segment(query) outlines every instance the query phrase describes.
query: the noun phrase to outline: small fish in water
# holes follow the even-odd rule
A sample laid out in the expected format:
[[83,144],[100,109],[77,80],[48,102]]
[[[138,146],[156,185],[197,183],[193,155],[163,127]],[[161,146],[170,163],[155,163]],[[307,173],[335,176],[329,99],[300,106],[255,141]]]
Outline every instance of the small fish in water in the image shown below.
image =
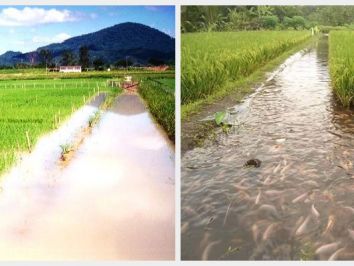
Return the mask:
[[258,205],[260,201],[261,195],[261,191],[260,191],[257,196],[255,200],[255,205]]
[[347,206],[343,208],[346,209],[352,213],[354,216],[354,208],[350,207],[351,206]]
[[324,230],[323,234],[326,234],[332,230],[335,222],[335,218],[334,215],[330,215],[328,219],[327,225],[325,231]]
[[255,167],[257,168],[261,166],[261,161],[258,159],[251,159],[247,161],[244,165],[246,167]]
[[302,201],[303,201],[308,197],[309,193],[307,192],[305,193],[304,193],[292,200],[292,203],[296,203]]
[[330,256],[328,260],[330,261],[337,260],[338,256],[341,252],[345,250],[345,248],[340,248],[342,249],[339,249]]
[[213,247],[219,243],[221,241],[214,241],[210,243],[209,243],[204,250],[202,254],[202,255],[201,259],[204,260],[208,260],[210,251],[211,251]]
[[276,174],[280,168],[281,167],[281,163],[279,163],[273,170],[273,174]]
[[335,252],[339,246],[340,242],[336,242],[332,243],[323,245],[318,248],[317,249],[315,252],[316,255],[321,255],[319,256],[330,253]]
[[287,140],[284,138],[280,139],[276,139],[276,143],[279,144],[283,143]]
[[272,197],[281,195],[285,192],[284,191],[274,190],[268,190],[263,193],[265,194]]
[[274,229],[276,225],[276,223],[273,223],[269,225],[264,232],[262,238],[263,241],[266,241],[274,231]]
[[291,162],[290,164],[286,165],[280,172],[281,175],[283,175],[286,171],[292,164]]
[[253,224],[251,228],[252,232],[252,236],[254,241],[256,244],[258,243],[259,229],[257,225],[258,224]]
[[312,205],[311,210],[312,215],[317,218],[319,218],[320,214],[315,207],[313,203]]
[[187,232],[189,226],[189,222],[186,222],[182,225],[181,230],[181,234],[183,234]]
[[299,227],[296,231],[295,234],[296,235],[298,236],[304,234],[308,229],[309,223],[311,219],[311,218],[312,217],[308,216]]

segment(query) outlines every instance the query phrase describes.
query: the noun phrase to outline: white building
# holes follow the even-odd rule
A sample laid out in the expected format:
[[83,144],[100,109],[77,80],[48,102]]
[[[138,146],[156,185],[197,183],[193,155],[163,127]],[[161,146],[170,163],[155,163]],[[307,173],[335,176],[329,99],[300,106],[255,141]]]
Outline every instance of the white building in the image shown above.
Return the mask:
[[60,66],[59,71],[60,72],[66,73],[77,72],[82,72],[82,70],[81,66]]

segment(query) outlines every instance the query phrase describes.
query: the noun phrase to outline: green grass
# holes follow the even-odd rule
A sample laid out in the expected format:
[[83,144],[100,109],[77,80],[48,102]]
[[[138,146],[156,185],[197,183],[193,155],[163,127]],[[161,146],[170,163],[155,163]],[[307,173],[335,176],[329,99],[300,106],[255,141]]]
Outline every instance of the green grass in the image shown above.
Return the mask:
[[354,38],[354,31],[331,31],[329,37],[329,51],[330,71],[331,79],[334,91],[338,98],[345,107],[348,107],[354,104]]
[[4,69],[0,70],[0,80],[23,80],[46,79],[50,80],[55,79],[69,79],[92,78],[105,78],[107,79],[112,78],[121,77],[127,74],[131,75],[152,76],[157,76],[171,74],[169,75],[174,75],[174,70],[168,70],[163,72],[159,72],[141,69],[120,70],[104,71],[92,71],[77,73],[68,73],[50,72],[46,73],[45,69],[41,68],[31,68],[29,69]]
[[112,91],[106,85],[106,79],[73,79],[71,80],[34,80],[4,81],[0,81],[0,173],[12,165],[16,159],[16,153],[29,150],[33,147],[40,136],[56,128],[77,109],[100,91]]
[[189,104],[205,98],[216,93],[230,82],[238,81],[248,76],[268,62],[297,45],[303,42],[310,37],[310,31],[256,31],[252,32],[224,32],[202,33],[194,33],[182,34],[181,99],[183,105]]
[[139,88],[140,95],[144,98],[148,105],[150,111],[155,118],[158,123],[163,127],[167,134],[170,139],[175,143],[175,94],[174,96],[175,89],[175,78],[162,78],[156,79],[150,78],[146,78],[141,81]]

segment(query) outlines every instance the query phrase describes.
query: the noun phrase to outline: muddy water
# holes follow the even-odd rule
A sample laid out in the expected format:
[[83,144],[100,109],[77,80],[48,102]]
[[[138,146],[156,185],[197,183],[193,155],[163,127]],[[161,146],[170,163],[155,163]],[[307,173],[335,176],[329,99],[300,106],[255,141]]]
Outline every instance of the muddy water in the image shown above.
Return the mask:
[[[354,112],[343,109],[337,105],[332,92],[328,70],[328,47],[326,39],[321,39],[314,47],[305,52],[300,52],[291,57],[264,85],[240,105],[230,108],[230,118],[237,126],[226,136],[220,136],[214,143],[202,148],[197,148],[186,153],[182,160],[182,259],[236,259],[249,260],[284,259],[288,260],[311,259],[354,259],[354,168]],[[245,161],[258,158],[261,162],[260,167],[244,167]]]
[[94,259],[107,260],[130,259],[174,259],[174,153],[172,148],[153,122],[137,95],[121,95],[111,110],[103,114],[101,120],[77,151],[67,167],[33,172],[31,167],[17,167],[24,169],[21,176],[13,174],[4,177],[0,199],[0,210],[3,215],[0,221],[0,259],[5,260],[21,259],[90,260]]

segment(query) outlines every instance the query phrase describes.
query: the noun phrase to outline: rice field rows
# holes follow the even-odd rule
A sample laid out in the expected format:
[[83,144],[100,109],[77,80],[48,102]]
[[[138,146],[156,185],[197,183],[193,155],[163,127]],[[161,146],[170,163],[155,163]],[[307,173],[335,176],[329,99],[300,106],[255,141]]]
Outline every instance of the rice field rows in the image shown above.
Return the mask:
[[330,72],[334,91],[338,98],[344,106],[348,107],[354,103],[354,37],[354,31],[331,31],[329,38],[329,50]]
[[30,150],[34,145],[40,136],[56,128],[77,109],[86,102],[99,91],[107,90],[105,79],[79,79],[75,80],[46,80],[4,81],[0,82],[0,173],[13,164],[16,159],[16,153]]
[[151,78],[147,78],[142,80],[139,87],[139,92],[142,97],[146,100],[150,111],[155,118],[158,123],[162,125],[169,137],[174,143],[175,139],[175,78],[161,78],[155,79]]
[[206,97],[214,93],[229,81],[237,81],[249,75],[258,68],[298,44],[310,37],[310,32],[306,31],[256,31],[252,32],[224,32],[202,33],[194,33],[182,34],[181,97],[182,104],[187,104]]

